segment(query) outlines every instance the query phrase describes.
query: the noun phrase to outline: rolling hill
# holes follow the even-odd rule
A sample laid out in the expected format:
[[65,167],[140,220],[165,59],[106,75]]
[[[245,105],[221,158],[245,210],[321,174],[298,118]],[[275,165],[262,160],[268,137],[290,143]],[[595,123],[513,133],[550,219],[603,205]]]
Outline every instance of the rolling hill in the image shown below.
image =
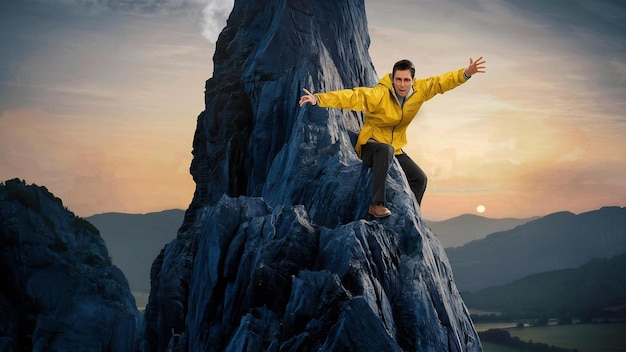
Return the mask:
[[483,239],[474,241],[460,247],[445,249],[454,272],[455,282],[461,291],[477,291],[484,288],[505,284],[532,274],[569,268],[575,268],[586,263],[595,258],[608,258],[626,252],[626,208],[616,207],[604,207],[600,209],[576,215],[569,212],[559,212],[534,220],[510,230],[491,234]]
[[[622,254],[609,259],[594,259],[588,263],[574,269],[566,269],[532,275],[505,285],[487,288],[474,293],[465,292],[461,294],[468,307],[481,310],[506,312],[510,314],[542,314],[550,316],[576,316],[580,317],[613,307],[621,307],[621,311],[626,308],[626,254]],[[609,315],[613,314],[610,310],[606,310],[604,314]]]
[[509,230],[533,220],[537,219],[537,217],[525,219],[511,218],[494,219],[470,214],[466,214],[442,221],[434,221],[424,220],[437,236],[444,247],[445,248],[461,246],[474,240],[481,239],[492,233]]

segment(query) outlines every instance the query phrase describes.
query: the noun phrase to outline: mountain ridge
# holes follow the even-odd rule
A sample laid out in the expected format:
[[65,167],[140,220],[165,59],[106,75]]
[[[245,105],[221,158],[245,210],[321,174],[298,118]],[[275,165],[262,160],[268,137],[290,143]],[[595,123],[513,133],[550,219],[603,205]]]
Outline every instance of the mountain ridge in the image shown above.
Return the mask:
[[460,247],[446,249],[450,261],[455,271],[455,276],[462,291],[474,291],[491,286],[504,284],[531,274],[547,271],[577,267],[596,257],[605,258],[626,252],[626,208],[612,206],[578,214],[567,212],[554,213],[509,230],[491,234],[483,239],[473,241]]
[[591,318],[598,314],[612,315],[608,310],[602,314],[602,310],[615,306],[626,305],[626,272],[622,269],[626,268],[626,254],[620,254],[610,258],[594,259],[578,267],[533,274],[504,285],[486,288],[474,293],[467,292],[461,293],[470,308],[499,311],[509,314],[537,314],[545,316]]
[[490,218],[473,214],[463,214],[446,220],[438,221],[430,221],[426,219],[424,220],[441,241],[444,248],[458,247],[474,240],[481,239],[492,233],[512,229],[518,226],[539,218],[540,217],[522,218],[514,218],[510,217],[504,218]]
[[84,218],[98,228],[112,256],[113,261],[125,274],[129,282],[132,292],[150,293],[150,270],[151,264],[160,252],[163,246],[175,238],[184,218],[184,211],[179,209],[170,209],[157,212],[138,214],[130,214],[118,212],[113,212],[98,214]]

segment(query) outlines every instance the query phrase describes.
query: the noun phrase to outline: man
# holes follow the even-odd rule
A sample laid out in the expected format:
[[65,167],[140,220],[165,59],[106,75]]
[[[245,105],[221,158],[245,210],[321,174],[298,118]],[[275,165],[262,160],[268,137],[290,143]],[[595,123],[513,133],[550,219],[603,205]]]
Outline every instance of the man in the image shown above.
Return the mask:
[[299,106],[309,103],[323,107],[338,108],[365,112],[363,126],[358,136],[355,149],[364,164],[373,169],[372,195],[368,213],[378,218],[392,215],[385,205],[385,190],[387,173],[394,156],[399,162],[419,205],[426,189],[427,177],[423,171],[402,149],[407,143],[406,130],[424,102],[434,97],[458,86],[467,81],[473,74],[485,72],[485,62],[481,56],[475,62],[471,57],[469,66],[440,75],[424,79],[415,79],[415,67],[409,60],[401,60],[394,64],[392,72],[383,76],[375,87],[361,87],[314,94],[303,88],[305,95],[300,98]]

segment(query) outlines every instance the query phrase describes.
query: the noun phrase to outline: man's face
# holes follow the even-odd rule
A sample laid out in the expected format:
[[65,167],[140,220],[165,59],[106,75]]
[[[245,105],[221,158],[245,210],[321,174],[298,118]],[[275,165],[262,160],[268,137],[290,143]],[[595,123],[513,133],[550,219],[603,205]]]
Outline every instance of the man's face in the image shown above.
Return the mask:
[[411,70],[396,70],[393,77],[393,83],[396,94],[400,97],[406,97],[409,92],[412,85],[413,79],[411,76]]

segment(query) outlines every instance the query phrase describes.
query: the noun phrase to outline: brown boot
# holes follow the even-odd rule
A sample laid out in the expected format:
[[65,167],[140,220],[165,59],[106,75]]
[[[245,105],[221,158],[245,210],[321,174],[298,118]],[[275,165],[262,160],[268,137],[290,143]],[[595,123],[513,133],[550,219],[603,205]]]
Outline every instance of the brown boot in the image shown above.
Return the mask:
[[383,203],[379,203],[377,204],[371,204],[369,207],[368,213],[373,216],[377,218],[381,218],[386,217],[391,215],[391,214],[390,210],[385,207]]

